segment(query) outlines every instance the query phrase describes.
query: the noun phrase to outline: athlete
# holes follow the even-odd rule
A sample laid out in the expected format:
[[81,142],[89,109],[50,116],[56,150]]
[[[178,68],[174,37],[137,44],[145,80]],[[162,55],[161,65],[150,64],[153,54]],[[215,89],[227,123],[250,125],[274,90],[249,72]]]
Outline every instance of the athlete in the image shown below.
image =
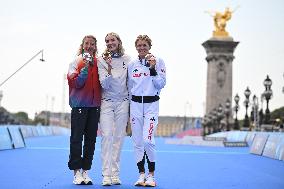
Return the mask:
[[[92,179],[88,176],[88,172],[91,168],[95,147],[98,125],[100,111],[101,97],[101,88],[99,80],[96,55],[97,49],[97,41],[95,37],[90,35],[84,37],[80,46],[78,54],[74,61],[70,64],[67,77],[69,88],[69,102],[71,109],[71,125],[70,148],[70,152],[68,166],[70,170],[74,170],[74,178],[73,183],[77,185],[87,184],[92,185]],[[82,152],[82,143],[84,137],[83,155]]]
[[[158,122],[160,91],[166,84],[166,70],[164,61],[160,58],[155,57],[149,52],[152,45],[151,39],[146,35],[139,35],[135,42],[135,46],[138,53],[138,58],[130,62],[128,66],[128,87],[131,100],[130,103],[130,118],[132,133],[132,138],[134,146],[135,157],[140,176],[134,186],[148,186],[155,187],[156,183],[154,177],[155,165],[156,159],[155,155],[156,147],[155,145],[154,134],[157,128]],[[148,168],[149,172],[146,177],[144,165],[147,158]]]
[[130,56],[125,54],[121,39],[118,34],[112,32],[107,34],[105,38],[106,49],[102,56],[99,59],[99,76],[102,87],[101,116],[100,114],[100,127],[102,136],[101,147],[102,169],[102,174],[103,178],[102,183],[103,186],[120,185],[121,181],[119,176],[120,170],[120,158],[121,150],[126,132],[126,128],[129,117],[129,102],[127,84],[127,66],[130,61]]

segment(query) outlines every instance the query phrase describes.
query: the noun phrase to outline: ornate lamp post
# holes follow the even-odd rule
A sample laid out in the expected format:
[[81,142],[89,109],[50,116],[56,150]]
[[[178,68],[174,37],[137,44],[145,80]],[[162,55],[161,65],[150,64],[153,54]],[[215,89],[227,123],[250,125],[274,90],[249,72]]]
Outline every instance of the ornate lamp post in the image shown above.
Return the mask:
[[267,78],[266,78],[263,83],[265,87],[264,96],[266,100],[267,104],[265,112],[265,124],[269,124],[270,120],[269,102],[269,101],[271,98],[273,93],[271,89],[272,81],[267,74]]
[[217,132],[217,126],[218,128],[217,121],[217,110],[218,109],[214,108],[211,113],[212,126],[213,128],[213,133]]
[[213,132],[213,127],[212,129],[213,123],[212,124],[213,121],[212,116],[212,112],[210,112],[207,116],[207,134],[212,134]]
[[203,134],[203,136],[206,136],[208,133],[208,117],[209,116],[205,115],[202,120]]
[[258,114],[259,114],[259,126],[261,126],[263,122],[263,107],[264,95],[262,92],[260,100],[261,102],[261,108]]
[[235,104],[236,104],[234,108],[235,114],[236,114],[235,119],[234,126],[234,130],[240,130],[240,129],[238,121],[237,115],[239,108],[239,101],[240,99],[238,94],[236,94],[236,96],[234,98]]
[[225,105],[225,109],[226,123],[226,130],[229,131],[230,131],[230,127],[229,120],[230,112],[231,104],[229,99],[227,99]]
[[254,125],[256,129],[256,130],[260,130],[259,125],[258,110],[259,105],[258,100],[258,99],[255,94],[253,97],[253,114],[254,120],[253,118],[254,122]]
[[249,89],[249,87],[247,87],[247,88],[244,93],[244,94],[246,98],[244,102],[244,105],[246,109],[246,112],[243,126],[245,130],[249,129],[250,124],[247,112],[247,110],[249,106],[249,101],[250,103],[249,99],[251,92]]
[[205,116],[207,115],[205,115],[202,120],[201,122],[203,130],[203,136],[207,135],[206,134],[205,130],[206,126],[206,120],[205,122],[206,117]]
[[220,103],[217,110],[217,131],[219,132],[223,129],[221,125],[221,120],[222,120],[224,116],[223,107]]

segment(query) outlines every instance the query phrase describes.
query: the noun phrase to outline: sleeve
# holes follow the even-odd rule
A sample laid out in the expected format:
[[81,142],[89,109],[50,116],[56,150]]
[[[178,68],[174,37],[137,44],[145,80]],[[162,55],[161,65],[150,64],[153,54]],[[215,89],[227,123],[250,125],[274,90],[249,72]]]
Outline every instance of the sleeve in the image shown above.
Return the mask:
[[[164,88],[164,87],[166,84],[166,69],[165,64],[163,60],[159,58],[156,66],[156,69],[153,71],[152,72],[154,72],[153,77],[152,75],[153,81],[153,83],[155,87],[156,88],[160,90],[160,89]],[[151,73],[151,69],[150,71]]]
[[85,84],[88,74],[88,66],[83,67],[81,70],[79,70],[77,64],[78,66],[78,59],[77,59],[69,65],[69,68],[67,76],[68,81],[68,85],[73,88],[82,88]]
[[99,59],[98,60],[98,66],[99,78],[101,85],[103,89],[109,89],[111,84],[112,76],[113,75],[108,74],[107,69],[107,63],[101,58]]

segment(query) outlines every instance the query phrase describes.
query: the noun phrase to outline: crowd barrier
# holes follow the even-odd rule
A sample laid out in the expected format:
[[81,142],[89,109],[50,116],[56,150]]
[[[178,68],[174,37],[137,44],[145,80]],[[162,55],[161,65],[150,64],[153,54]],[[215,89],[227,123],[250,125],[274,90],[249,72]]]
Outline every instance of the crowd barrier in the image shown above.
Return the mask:
[[187,144],[191,145],[210,146],[219,146],[234,147],[249,146],[250,153],[253,154],[267,157],[284,161],[284,133],[280,132],[274,132],[240,131],[229,131],[227,132],[221,132],[212,134],[202,138],[200,137],[189,136],[181,138],[177,138],[167,139],[166,142],[168,144]]
[[270,132],[268,133],[256,133],[254,140],[250,149],[250,153],[267,157],[284,161],[284,134],[282,133],[278,133]]
[[19,125],[1,125],[0,128],[0,150],[12,149],[25,147],[25,138],[32,137],[43,136],[64,135],[70,135],[70,129],[57,126],[39,126]]
[[11,136],[10,135],[7,127],[0,127],[0,150],[8,149],[12,149],[13,147],[11,140]]
[[284,160],[284,133],[282,132],[273,132],[241,131],[231,131],[227,132],[223,132],[210,135],[210,137],[226,137],[226,141],[238,143],[239,142],[247,142],[250,147],[250,153],[252,154],[259,155],[271,158],[280,160]]

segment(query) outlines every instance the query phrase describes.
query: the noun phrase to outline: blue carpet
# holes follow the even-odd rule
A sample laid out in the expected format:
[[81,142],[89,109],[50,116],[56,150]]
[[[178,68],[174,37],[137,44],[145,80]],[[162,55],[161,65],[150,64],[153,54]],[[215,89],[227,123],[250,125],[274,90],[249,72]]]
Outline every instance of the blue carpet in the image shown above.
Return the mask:
[[[166,145],[163,138],[156,138],[158,161],[156,164],[157,169],[156,171],[157,189],[214,189],[284,189],[284,162],[260,156],[249,154],[249,148],[199,147],[201,146],[173,145]],[[38,189],[42,188],[51,189],[94,188],[98,189],[107,188],[100,185],[102,179],[101,172],[100,145],[100,138],[97,139],[95,155],[92,168],[90,175],[94,181],[94,186],[76,186],[72,184],[73,173],[68,169],[67,164],[69,152],[69,136],[55,136],[51,137],[38,137],[26,139],[27,148],[0,151],[0,189]],[[111,186],[111,188],[119,189],[138,188],[132,185],[136,180],[138,176],[137,170],[132,150],[132,144],[130,138],[126,136],[121,159],[121,179],[123,184],[119,186]]]

